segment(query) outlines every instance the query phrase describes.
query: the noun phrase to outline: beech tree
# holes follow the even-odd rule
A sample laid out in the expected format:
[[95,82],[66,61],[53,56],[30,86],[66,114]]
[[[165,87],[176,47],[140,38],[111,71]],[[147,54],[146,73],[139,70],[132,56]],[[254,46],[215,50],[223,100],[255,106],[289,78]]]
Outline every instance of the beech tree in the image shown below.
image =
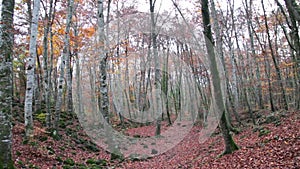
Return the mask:
[[34,4],[33,9],[30,35],[29,54],[29,55],[26,67],[27,75],[26,89],[25,100],[25,108],[24,106],[25,111],[24,115],[25,121],[25,134],[27,138],[32,137],[33,133],[33,119],[32,115],[33,103],[33,96],[35,85],[35,68],[37,55],[36,50],[37,52],[37,43],[38,25],[40,6],[40,0],[34,0]]
[[[58,90],[56,103],[55,112],[55,117],[54,126],[55,130],[57,130],[59,126],[58,126],[60,118],[61,109],[63,94],[63,87],[64,83],[65,69],[67,70],[67,84],[68,86],[71,85],[70,68],[70,31],[72,19],[73,10],[74,0],[68,0],[68,9],[66,21],[65,35],[64,38],[64,45],[61,62],[60,69],[60,74],[59,76],[57,90]],[[68,95],[70,91],[71,86],[69,87],[68,88]],[[70,99],[68,102],[68,105],[72,104],[71,103]],[[69,105],[68,108],[70,108]]]
[[264,108],[262,94],[262,83],[260,79],[261,79],[260,70],[261,69],[258,63],[258,59],[256,56],[255,58],[256,54],[254,43],[253,27],[251,19],[252,19],[252,9],[253,1],[251,1],[245,0],[244,5],[245,10],[246,14],[247,30],[249,35],[250,41],[251,58],[252,57],[254,57],[255,69],[257,84],[257,86],[254,86],[256,93],[259,96],[257,97],[259,108],[262,109]]
[[[50,68],[52,64],[53,63],[48,64],[49,60],[48,58],[49,40],[48,40],[52,25],[54,17],[55,12],[54,11],[53,0],[50,0],[49,5],[50,3],[49,9],[49,13],[46,7],[44,6],[45,15],[45,19],[46,23],[42,26],[44,26],[43,45],[43,82],[44,94],[43,92],[45,102],[46,110],[46,125],[49,129],[51,125],[51,113],[52,115],[50,108],[50,93],[51,89],[50,86],[51,79],[49,75],[50,75]],[[50,56],[52,56],[51,53]]]
[[[293,59],[296,64],[295,66],[297,77],[295,78],[296,82],[296,98],[295,102],[297,103],[296,107],[298,108],[296,109],[300,109],[300,86],[299,82],[300,76],[299,72],[296,71],[299,70],[300,66],[300,37],[299,33],[300,17],[300,7],[296,2],[295,0],[285,0],[285,3],[289,14],[290,20],[290,29],[291,29],[290,33],[292,44],[292,53]],[[278,4],[280,3],[276,0]],[[298,21],[298,26],[297,24]],[[298,84],[297,82],[298,80]]]
[[210,69],[212,76],[213,94],[216,100],[216,104],[221,113],[220,115],[221,117],[220,125],[225,144],[225,149],[223,153],[224,154],[228,154],[238,149],[238,147],[234,141],[229,131],[230,131],[225,114],[226,109],[221,90],[221,81],[218,70],[217,62],[217,58],[213,46],[214,48],[214,43],[212,35],[210,20],[210,17],[208,5],[208,0],[201,0],[201,7],[202,17],[205,39],[206,48],[208,53]]
[[283,82],[281,76],[282,76],[278,65],[278,62],[275,56],[275,52],[272,50],[274,50],[272,44],[271,38],[270,35],[269,28],[267,20],[266,11],[265,9],[263,0],[261,2],[263,10],[263,12],[265,19],[264,18],[266,30],[268,41],[269,48],[271,53],[272,59],[276,72],[277,78],[280,84],[280,88],[283,94],[282,95],[284,103],[284,109],[288,110],[288,106],[285,89],[283,85]]
[[[72,95],[72,76],[77,87],[74,95],[79,105],[79,109],[82,114],[89,108],[94,112],[100,111],[106,122],[115,124],[116,116],[120,116],[120,122],[135,124],[134,116],[151,108],[151,118],[155,117],[155,121],[144,125],[152,125],[156,127],[155,135],[160,135],[164,120],[163,116],[166,112],[170,126],[174,117],[179,118],[186,113],[182,110],[187,102],[181,96],[185,88],[192,94],[195,85],[200,93],[199,100],[189,103],[202,110],[190,112],[200,114],[199,120],[206,122],[210,103],[218,102],[215,108],[222,111],[220,124],[225,144],[224,154],[230,153],[238,148],[229,132],[234,129],[230,122],[235,122],[231,115],[238,121],[244,122],[242,111],[248,112],[254,125],[258,124],[256,115],[259,109],[269,109],[273,112],[281,108],[288,110],[300,107],[299,61],[300,47],[299,33],[300,13],[299,3],[295,0],[268,2],[260,0],[260,5],[251,0],[243,0],[244,9],[233,1],[228,0],[227,5],[220,7],[214,4],[214,0],[188,1],[197,4],[196,8],[188,7],[183,13],[178,10],[180,16],[189,15],[182,21],[177,12],[172,10],[158,14],[165,6],[166,1],[146,0],[147,12],[140,12],[136,0],[98,0],[94,1],[68,0],[61,1],[57,0],[25,0],[20,2],[13,13],[13,0],[3,0],[1,17],[0,66],[0,140],[0,154],[10,154],[9,148],[11,137],[10,118],[12,94],[13,87],[17,90],[13,94],[23,103],[22,97],[26,91],[25,109],[26,138],[30,138],[33,134],[33,103],[38,109],[41,102],[41,111],[37,111],[37,117],[47,117],[39,119],[49,128],[59,129],[61,111],[73,112]],[[127,101],[129,118],[122,114],[123,109],[118,107],[111,94],[114,89],[113,81],[125,77],[124,94]],[[176,72],[174,79],[179,79],[178,83],[168,77],[168,66],[174,57],[181,58],[191,69],[197,84],[192,84],[185,80],[182,64],[175,65]],[[210,70],[201,60],[204,52],[198,50],[199,45],[190,39],[193,35],[204,27],[206,47],[210,60]],[[15,30],[19,38],[13,51],[13,41],[12,18],[18,11],[22,11],[19,19],[25,18],[24,24],[16,23],[16,27],[23,27]],[[91,85],[91,92],[93,107],[86,107],[84,87]],[[224,79],[218,75],[217,59],[221,60],[224,67]],[[29,56],[27,53],[27,37],[23,25],[30,30]],[[12,58],[12,50],[17,57],[13,59],[21,64],[11,66]],[[80,80],[86,77],[85,69],[89,71],[90,82]],[[271,10],[264,8],[273,3],[278,5]],[[220,81],[226,79],[226,89],[222,89]],[[226,90],[227,95],[225,100],[221,90]],[[183,5],[185,1],[177,0],[178,4]],[[14,70],[16,81],[11,79]],[[197,36],[192,39],[205,41]],[[147,118],[141,113],[142,122]],[[39,16],[40,2],[43,8]],[[72,66],[77,69],[72,75]],[[170,117],[169,111],[175,115]],[[146,71],[148,65],[152,68]],[[34,7],[31,12],[32,1]],[[27,11],[23,12],[23,5]],[[179,22],[186,22],[184,26]],[[25,91],[23,86],[27,82]]]
[[[160,70],[159,66],[159,62],[157,46],[157,40],[156,25],[155,14],[154,12],[156,0],[149,0],[150,9],[151,25],[151,38],[152,42],[153,56],[155,68],[155,88],[157,89],[161,89],[160,80],[159,70]],[[160,135],[161,131],[161,118],[160,114],[163,112],[160,112],[159,103],[159,93],[156,93],[156,98],[154,102],[155,102],[155,110],[157,111],[156,129],[155,135]]]
[[12,68],[13,54],[14,34],[13,21],[15,1],[13,0],[3,0],[2,3],[1,15],[0,26],[0,168],[5,168],[10,169],[14,168],[13,166],[12,151],[11,147],[12,143],[12,110],[13,88],[13,75]]
[[97,1],[98,7],[98,17],[97,15],[98,23],[97,21],[98,27],[98,38],[97,42],[99,46],[99,50],[100,56],[99,55],[100,61],[99,65],[100,73],[100,89],[99,87],[100,92],[99,103],[100,101],[99,109],[107,123],[108,121],[109,123],[109,103],[108,94],[107,75],[107,61],[108,53],[105,51],[107,50],[105,44],[105,36],[104,27],[105,25],[104,20],[104,16],[103,9],[104,11],[103,4],[103,0],[99,0]]

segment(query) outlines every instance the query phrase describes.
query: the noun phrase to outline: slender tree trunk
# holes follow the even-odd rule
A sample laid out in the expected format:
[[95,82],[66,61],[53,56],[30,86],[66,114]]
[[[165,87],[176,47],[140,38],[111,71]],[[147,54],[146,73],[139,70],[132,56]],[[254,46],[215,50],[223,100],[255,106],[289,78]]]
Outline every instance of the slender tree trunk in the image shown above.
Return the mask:
[[[300,82],[299,84],[300,76],[299,70],[300,66],[300,39],[299,35],[300,17],[300,6],[298,6],[295,0],[285,0],[286,7],[287,7],[291,23],[290,28],[291,28],[291,32],[290,32],[293,49],[292,51],[295,51],[296,57],[294,57],[294,60],[296,64],[295,67],[295,72],[296,76],[295,80],[296,92],[296,100],[295,98],[296,108],[299,109],[300,109]],[[298,27],[297,24],[297,20],[298,22]],[[291,55],[294,56],[294,54]]]
[[279,80],[280,85],[280,89],[282,92],[283,98],[284,104],[283,102],[284,106],[284,109],[287,110],[288,110],[288,105],[286,95],[285,89],[283,85],[283,80],[282,82],[281,74],[277,61],[275,57],[275,54],[273,50],[272,43],[269,31],[269,26],[268,26],[266,13],[263,0],[261,0],[262,7],[263,9],[265,25],[267,34],[269,47],[271,51],[271,54],[273,62],[275,67],[277,78],[278,82]]
[[[68,37],[68,43],[69,44],[65,45],[66,51],[66,72],[67,90],[67,111],[68,113],[72,113],[73,111],[72,92],[72,70],[71,63],[72,59],[70,49],[70,34]],[[70,25],[72,22],[73,8],[74,4],[74,0],[70,0],[69,5],[69,11],[70,13],[68,14],[70,18]],[[70,30],[69,31],[70,33]]]
[[[77,106],[77,112],[79,116],[79,119],[83,114],[84,116],[84,109],[82,93],[82,86],[80,82],[81,76],[82,78],[81,68],[81,66],[80,68],[82,62],[80,61],[79,52],[79,30],[78,22],[74,22],[73,27],[75,40],[74,45],[74,50],[75,68],[75,82],[76,86],[75,90],[76,92],[75,96],[76,100],[74,104],[75,106],[73,107]],[[78,7],[78,3],[74,3],[77,5],[74,5],[74,15],[77,21],[78,18],[79,19],[76,12]],[[92,91],[95,96],[95,90],[92,90]],[[96,109],[98,107],[94,106],[93,107],[93,109]],[[96,103],[94,100],[93,105],[97,105],[96,104]],[[95,97],[91,98],[94,99],[95,99]],[[97,111],[93,111],[93,113],[95,112]]]
[[56,106],[55,111],[55,116],[54,127],[57,131],[58,129],[58,127],[61,110],[62,101],[63,91],[64,76],[65,72],[65,68],[67,64],[69,61],[70,51],[69,53],[70,45],[70,31],[72,16],[72,8],[74,1],[75,0],[68,0],[68,9],[66,23],[66,27],[64,39],[64,47],[61,61],[60,72],[58,81],[57,92]]
[[[239,109],[238,104],[239,106],[239,96],[238,83],[239,79],[242,83],[242,78],[237,76],[238,72],[239,72],[238,67],[236,56],[235,57],[233,46],[234,46],[234,42],[230,39],[230,49],[231,56],[232,70],[232,77],[233,75],[232,86],[233,100],[235,107],[235,109]],[[236,37],[237,33],[236,32],[235,22],[234,13],[234,2],[232,5],[230,1],[227,2],[229,2],[230,10],[230,15],[232,23],[232,27],[231,34],[234,34],[233,37]]]
[[253,33],[251,28],[252,26],[251,17],[252,13],[250,13],[252,10],[252,1],[250,0],[250,6],[248,6],[248,2],[249,1],[245,0],[245,7],[247,22],[247,27],[250,39],[251,53],[252,57],[254,57],[254,61],[256,66],[256,78],[258,82],[257,85],[257,87],[255,87],[255,90],[257,90],[258,98],[258,105],[260,109],[262,109],[264,108],[262,94],[262,87],[261,82],[260,69],[258,59],[257,59],[255,50],[254,45],[254,40]]
[[[216,40],[217,54],[220,55],[222,62],[224,66],[225,77],[227,89],[228,96],[228,100],[231,105],[232,109],[237,121],[241,124],[241,121],[236,109],[237,109],[238,101],[237,92],[236,79],[236,75],[235,71],[233,72],[234,80],[233,79],[235,85],[233,95],[234,95],[234,99],[231,97],[229,89],[229,81],[225,63],[223,51],[222,43],[222,36],[220,30],[220,25],[219,25],[215,7],[214,0],[210,0],[211,6],[211,12],[213,20],[213,24],[214,32],[216,32]],[[228,120],[228,124],[232,129],[231,124],[231,120]],[[230,114],[227,116],[230,117]],[[233,66],[234,68],[234,65]]]
[[38,23],[40,6],[40,0],[34,0],[33,14],[32,19],[31,27],[30,40],[29,52],[30,56],[29,56],[26,69],[27,73],[26,93],[25,96],[25,111],[24,115],[25,123],[25,134],[27,138],[33,136],[33,122],[32,111],[33,105],[32,107],[33,98],[33,94],[35,86],[35,67],[36,63],[35,61],[37,53],[36,52],[38,27]]
[[[296,2],[296,0],[285,0],[285,3],[287,8],[290,15],[290,17],[291,17],[296,21],[300,22],[300,7]],[[300,25],[300,23],[297,24]]]
[[[44,97],[46,109],[46,127],[49,128],[50,126],[51,121],[50,116],[50,112],[48,112],[49,100],[49,94],[48,77],[48,44],[49,26],[49,22],[48,20],[47,23],[45,27],[44,28],[43,46],[44,49],[43,54],[43,77]],[[49,20],[49,17],[45,17],[48,19]]]
[[[49,52],[50,57],[49,64],[50,64],[48,70],[48,76],[47,85],[49,90],[48,91],[48,98],[46,98],[50,101],[46,101],[47,105],[46,106],[47,112],[46,123],[50,124],[49,125],[48,128],[51,128],[53,124],[52,123],[53,117],[52,108],[51,110],[52,104],[51,99],[57,97],[53,96],[53,87],[52,81],[53,63],[54,48],[53,43],[53,35],[52,28],[51,26],[49,31],[50,33],[50,54]],[[55,87],[57,86],[55,85],[53,86]],[[55,82],[57,81],[55,80],[54,80]],[[56,88],[55,89],[56,91]]]
[[[151,36],[153,51],[154,66],[155,76],[155,91],[161,89],[160,78],[161,80],[160,73],[159,62],[157,46],[157,38],[155,18],[154,10],[156,1],[150,0],[149,1],[150,8],[151,26]],[[152,106],[156,106],[154,108],[157,115],[156,116],[157,120],[156,121],[156,130],[155,135],[160,135],[161,131],[161,114],[159,106],[160,106],[159,100],[160,96],[159,97],[159,92],[157,92],[153,95],[155,95],[154,100],[154,105]]]
[[41,74],[42,67],[41,69],[41,63],[39,55],[37,53],[36,58],[37,67],[35,69],[35,82],[33,98],[34,98],[34,107],[33,112],[39,112],[41,109],[41,100],[42,100],[41,96],[42,86],[43,88],[41,81],[42,72]]
[[261,41],[252,24],[250,25],[252,30],[252,31],[256,38],[261,49],[264,60],[265,67],[264,71],[265,69],[265,75],[267,78],[268,83],[269,99],[270,104],[271,108],[271,111],[275,111],[275,107],[273,99],[272,88],[270,76],[270,66],[268,61],[266,57],[266,49],[265,45]]
[[98,41],[99,47],[98,45],[100,56],[100,61],[99,65],[100,73],[100,103],[99,107],[100,111],[104,117],[104,118],[108,124],[109,122],[109,103],[108,94],[107,75],[107,59],[108,55],[105,48],[105,34],[104,30],[105,22],[104,24],[103,4],[103,0],[98,0]]
[[[297,62],[297,56],[298,56],[300,56],[300,49],[299,32],[297,27],[297,23],[291,10],[292,10],[290,5],[286,4],[290,17],[290,19],[288,18],[284,9],[280,2],[276,0],[275,1],[279,8],[285,19],[286,23],[284,23],[280,22],[278,17],[275,19],[279,22],[285,36],[290,47],[290,49],[291,57],[294,63],[293,70],[294,77],[292,86],[293,86],[296,92],[293,93],[294,104],[297,109],[300,109],[300,87],[298,81],[299,78],[300,80],[300,74],[298,73],[299,65],[299,57]],[[291,31],[289,33],[287,30],[285,26],[287,24]],[[297,7],[296,3],[293,7]],[[296,57],[295,54],[297,55]]]
[[26,0],[27,10],[28,14],[28,18],[29,24],[28,33],[30,33],[30,29],[31,25],[30,23],[32,20],[32,13],[31,4],[31,0]]
[[44,97],[46,109],[46,127],[49,128],[50,128],[51,124],[51,114],[50,109],[49,88],[48,75],[49,77],[48,64],[48,40],[51,23],[53,7],[53,0],[50,0],[49,4],[50,4],[49,14],[45,11],[46,26],[44,28],[43,47],[44,47],[43,56],[43,81],[44,93]]
[[[166,60],[164,64],[163,77],[162,83],[164,86],[162,89],[163,92],[166,97],[166,101],[165,106],[166,104],[166,109],[168,124],[171,125],[172,123],[170,115],[169,98],[169,93],[168,91],[170,90],[169,83],[169,67],[168,69],[169,62],[170,52],[169,45],[169,41],[170,41],[168,38],[167,45],[167,51],[166,56],[167,56]],[[192,51],[191,53],[191,58],[192,56]],[[163,115],[163,112],[162,113]]]
[[[240,70],[239,68],[237,72],[240,74],[241,89],[242,87],[245,98],[246,104],[248,110],[253,123],[254,125],[255,123],[255,119],[253,114],[252,105],[250,104],[248,92],[248,86],[247,88],[244,82],[244,78],[246,80],[248,79],[246,74],[245,70]],[[238,38],[238,36],[234,20],[233,15],[233,7],[231,8],[232,18],[232,23],[234,32],[234,36],[238,53],[239,58],[240,60],[244,60],[242,54]],[[234,62],[236,66],[237,64],[236,59],[234,57]],[[244,62],[241,62],[241,67],[244,67]]]
[[12,143],[12,111],[13,89],[13,72],[12,70],[13,52],[14,35],[13,22],[14,9],[15,1],[13,0],[3,0],[2,3],[0,26],[0,168],[5,168],[10,169],[14,168],[13,166],[12,151],[11,147]]
[[[52,78],[53,70],[53,65],[54,49],[53,38],[54,34],[52,31],[52,25],[55,18],[55,12],[56,12],[55,8],[57,0],[54,1],[52,16],[51,14],[51,26],[49,27],[50,39],[50,46],[49,53],[50,57],[49,64],[50,64],[47,71],[48,71],[48,76],[47,85],[49,90],[48,91],[48,99],[46,107],[47,109],[47,114],[48,122],[47,121],[45,122],[50,124],[49,125],[48,127],[51,128],[53,124],[52,121],[53,121],[53,117],[52,109],[53,103],[51,102],[52,98],[58,98],[56,97],[57,91],[56,93],[57,87],[56,82],[56,78]],[[53,86],[55,90],[55,94],[53,94]],[[53,84],[53,80],[51,79],[55,79],[54,82],[54,87]]]
[[214,44],[212,36],[210,20],[208,5],[208,0],[201,0],[201,4],[202,18],[204,30],[205,39],[206,47],[209,57],[210,63],[210,69],[212,73],[213,93],[212,93],[216,100],[216,105],[219,107],[216,109],[220,110],[221,116],[220,126],[221,128],[225,144],[225,149],[223,153],[224,154],[232,153],[234,151],[238,149],[238,147],[234,141],[230,133],[229,132],[229,126],[228,126],[225,114],[226,108],[225,110],[225,105],[222,94],[222,89],[221,89],[219,72],[218,71],[216,58],[214,50],[213,51]]

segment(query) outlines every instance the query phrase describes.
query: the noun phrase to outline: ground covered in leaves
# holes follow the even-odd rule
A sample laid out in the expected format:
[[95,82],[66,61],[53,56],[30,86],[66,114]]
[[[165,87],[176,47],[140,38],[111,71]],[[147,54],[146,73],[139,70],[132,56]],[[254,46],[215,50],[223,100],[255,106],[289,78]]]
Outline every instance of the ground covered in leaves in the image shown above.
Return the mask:
[[[118,159],[111,160],[111,155],[107,152],[91,142],[77,122],[76,118],[65,120],[61,125],[61,131],[59,131],[59,136],[48,133],[39,121],[35,122],[35,130],[34,137],[30,140],[24,140],[24,126],[20,120],[15,119],[13,131],[13,157],[17,168],[38,168],[42,169],[53,168],[95,168],[132,168],[143,169],[158,168],[170,169],[177,168],[205,168],[209,169],[214,168],[273,168],[300,168],[300,133],[299,129],[300,123],[300,112],[281,112],[271,113],[267,111],[260,111],[255,113],[259,116],[258,125],[254,125],[244,120],[244,124],[240,129],[240,133],[234,134],[234,139],[240,147],[239,150],[231,154],[220,157],[217,156],[222,152],[224,145],[219,129],[216,130],[212,137],[202,144],[198,142],[201,126],[194,126],[190,133],[182,142],[172,149],[165,153],[146,160]],[[137,129],[127,130],[128,135],[145,133],[152,130],[153,126],[145,126]]]

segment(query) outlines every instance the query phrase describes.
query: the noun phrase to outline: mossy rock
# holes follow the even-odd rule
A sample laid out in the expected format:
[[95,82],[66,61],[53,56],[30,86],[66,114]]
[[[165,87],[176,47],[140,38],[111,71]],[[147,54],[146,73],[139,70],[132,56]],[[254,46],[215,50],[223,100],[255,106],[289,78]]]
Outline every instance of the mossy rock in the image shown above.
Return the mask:
[[50,155],[54,155],[55,153],[54,149],[49,146],[46,147],[46,148],[48,151],[49,156]]
[[39,169],[39,167],[34,165],[35,164],[30,164],[29,163],[28,168],[33,169]]
[[103,159],[96,159],[90,158],[92,159],[88,159],[86,162],[86,164],[91,165],[108,166],[107,165],[107,161]]
[[272,115],[268,115],[265,120],[264,123],[268,123],[267,124],[275,122],[281,119],[279,118],[281,117],[279,117],[274,114],[270,114]]
[[91,151],[94,152],[99,152],[100,151],[99,148],[94,145],[88,144],[89,145],[85,145],[86,149]]
[[77,144],[83,144],[82,139],[74,139],[74,142]]
[[59,156],[56,158],[56,161],[61,162],[63,162],[62,158]]
[[93,164],[94,165],[89,166],[89,169],[103,169],[104,167]]
[[64,164],[72,166],[76,165],[75,164],[74,160],[70,158],[66,159],[66,161],[65,159]]
[[135,138],[141,138],[141,135],[136,134],[132,136]]
[[32,141],[28,143],[30,144],[30,145],[34,147],[38,145],[39,144],[35,141]]
[[58,131],[54,130],[53,129],[50,133],[50,136],[55,140],[60,140],[61,138],[61,137],[58,133]]
[[114,153],[111,153],[111,157],[110,160],[113,161],[117,160],[121,161],[125,160],[124,159],[123,155]]
[[37,139],[39,139],[39,141],[43,142],[48,140],[48,137],[46,136],[41,136]]
[[137,161],[144,161],[152,157],[149,156],[144,154],[130,154],[129,158],[132,162]]
[[152,149],[151,152],[151,154],[157,154],[159,152],[155,149]]
[[65,122],[64,121],[60,121],[59,123],[59,127],[63,129],[65,129],[67,126]]
[[89,169],[89,167],[88,167],[84,164],[78,164],[77,163],[76,168],[81,169]]
[[269,134],[271,131],[265,128],[261,128],[259,131],[258,137],[259,135],[259,137]]
[[63,165],[62,168],[65,169],[73,169],[73,167],[69,165]]
[[27,139],[23,139],[22,143],[23,145],[27,145],[29,142],[29,140]]
[[21,155],[21,152],[20,151],[16,151],[16,155],[19,156]]

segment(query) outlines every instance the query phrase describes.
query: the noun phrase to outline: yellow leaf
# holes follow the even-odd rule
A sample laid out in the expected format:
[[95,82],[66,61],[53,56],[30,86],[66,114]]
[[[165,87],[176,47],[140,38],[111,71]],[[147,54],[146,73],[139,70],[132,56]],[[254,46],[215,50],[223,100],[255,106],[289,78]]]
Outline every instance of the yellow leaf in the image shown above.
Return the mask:
[[64,34],[65,33],[64,29],[59,29],[58,32],[60,34]]
[[85,34],[89,37],[93,36],[95,32],[95,28],[94,27],[90,27],[84,30]]
[[42,46],[38,46],[37,50],[37,54],[38,56],[42,55],[43,49],[43,47]]

